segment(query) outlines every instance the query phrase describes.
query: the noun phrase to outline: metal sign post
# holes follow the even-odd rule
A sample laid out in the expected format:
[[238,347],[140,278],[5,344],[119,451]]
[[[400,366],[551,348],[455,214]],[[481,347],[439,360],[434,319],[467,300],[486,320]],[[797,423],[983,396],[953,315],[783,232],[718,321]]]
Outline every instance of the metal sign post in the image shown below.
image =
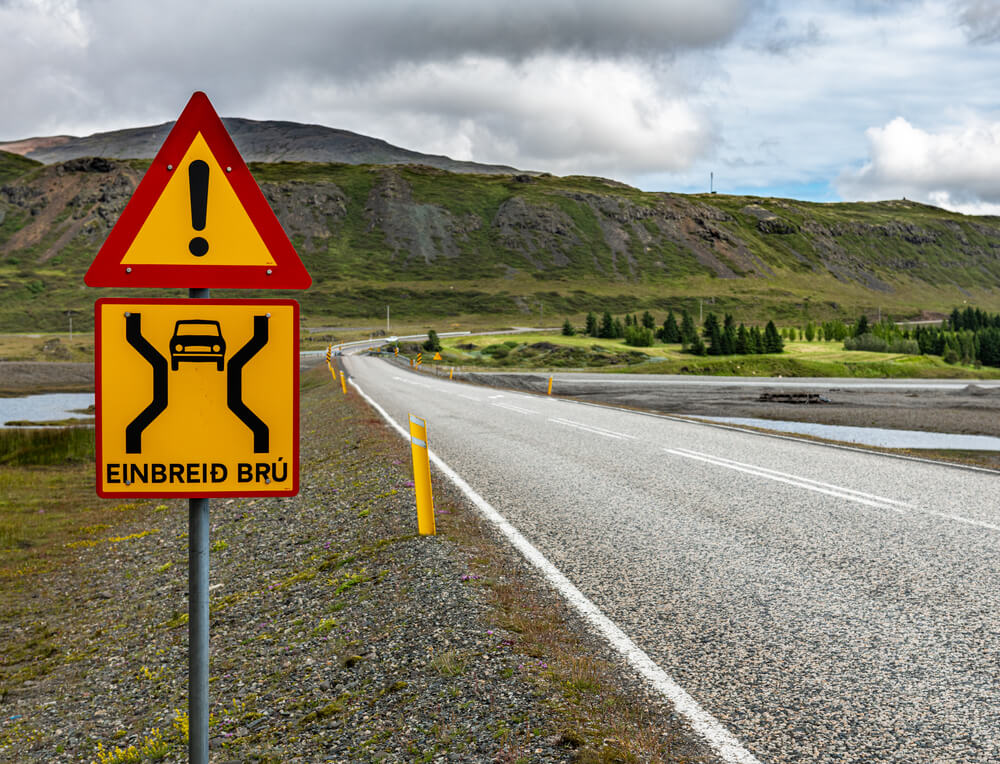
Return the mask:
[[[193,764],[208,764],[209,758],[209,567],[210,548],[209,537],[210,527],[208,498],[190,498],[189,503],[189,716],[189,761]],[[190,288],[189,297],[195,299],[206,299],[210,298],[209,289]]]

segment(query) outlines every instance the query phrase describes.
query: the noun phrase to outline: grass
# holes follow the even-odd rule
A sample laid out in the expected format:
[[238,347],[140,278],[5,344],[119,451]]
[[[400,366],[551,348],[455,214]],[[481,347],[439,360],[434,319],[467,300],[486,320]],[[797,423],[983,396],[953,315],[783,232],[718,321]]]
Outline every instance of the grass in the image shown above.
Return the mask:
[[87,427],[61,427],[59,428],[35,429],[5,428],[0,430],[0,465],[24,466],[29,465],[55,465],[71,461],[78,462],[94,459],[95,439],[94,429]]
[[[786,341],[784,354],[717,356],[696,356],[682,352],[679,345],[658,345],[648,348],[632,348],[617,340],[602,340],[585,335],[535,334],[443,338],[442,361],[424,360],[425,364],[446,367],[494,367],[506,370],[548,370],[603,367],[612,372],[752,376],[898,378],[947,378],[992,379],[1000,378],[1000,369],[957,364],[949,365],[937,356],[919,356],[844,350],[841,342]],[[508,348],[507,354],[499,358],[487,349],[504,343]],[[541,343],[557,348],[532,347]],[[458,347],[476,345],[475,349]]]

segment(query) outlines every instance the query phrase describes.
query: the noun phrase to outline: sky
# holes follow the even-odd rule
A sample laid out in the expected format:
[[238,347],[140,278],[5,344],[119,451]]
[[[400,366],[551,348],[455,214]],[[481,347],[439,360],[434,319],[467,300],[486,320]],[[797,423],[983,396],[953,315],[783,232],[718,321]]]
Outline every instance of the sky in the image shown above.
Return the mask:
[[447,0],[171,0],[170,4],[131,0],[0,0],[0,141],[55,134],[82,135],[175,120],[193,91],[204,90],[221,116],[299,121],[351,130],[417,151],[541,171],[610,177],[650,191],[732,193],[826,201],[912,199],[969,214],[1000,214],[1000,0]]

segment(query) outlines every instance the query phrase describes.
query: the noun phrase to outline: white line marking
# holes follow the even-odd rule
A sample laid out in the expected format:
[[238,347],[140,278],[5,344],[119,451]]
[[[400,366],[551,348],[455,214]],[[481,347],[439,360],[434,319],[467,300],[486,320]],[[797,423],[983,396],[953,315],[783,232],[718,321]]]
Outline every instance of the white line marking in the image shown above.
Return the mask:
[[457,392],[456,396],[477,403],[481,402],[481,399],[473,396],[465,395]]
[[819,487],[850,494],[875,501],[896,505],[910,509],[916,508],[910,503],[868,493],[845,487],[823,482],[800,476],[782,472],[768,468],[739,462],[734,460],[685,448],[677,448],[676,451],[688,455],[713,460],[722,466],[731,465],[735,467],[747,467],[763,474],[775,476],[813,485]]
[[579,429],[593,434],[616,439],[635,439],[635,436],[631,435],[603,429],[595,426],[559,418],[549,418],[548,421],[554,423]]
[[488,396],[488,399],[492,400],[495,399],[503,398],[504,396],[503,394],[500,394],[496,395]]
[[534,415],[538,412],[536,412],[516,406],[510,404],[500,403],[493,403],[490,405],[497,407],[509,410],[528,415]]
[[880,509],[887,509],[903,515],[908,511],[954,521],[963,524],[1000,532],[1000,526],[954,514],[924,508],[900,501],[777,471],[685,449],[663,449],[667,453],[704,462],[780,482]]
[[[725,764],[762,764],[757,758],[742,746],[738,739],[681,687],[589,599],[511,524],[438,456],[428,449],[429,458],[469,499],[527,560],[537,568],[549,582],[610,645],[659,692],[673,704],[676,710],[707,743]],[[354,379],[349,380],[364,399],[406,440],[410,435],[377,403],[362,390]]]

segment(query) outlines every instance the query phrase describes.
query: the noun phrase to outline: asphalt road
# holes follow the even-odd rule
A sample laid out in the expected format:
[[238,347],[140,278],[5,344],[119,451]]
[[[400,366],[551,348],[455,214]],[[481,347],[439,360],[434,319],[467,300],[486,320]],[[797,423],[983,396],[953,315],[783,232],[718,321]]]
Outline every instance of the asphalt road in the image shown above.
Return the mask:
[[407,371],[377,359],[353,356],[344,359],[348,373],[401,424],[409,411],[428,420],[428,444],[658,664],[763,762],[995,762],[1000,760],[1000,586],[1000,499],[996,474],[758,435],[568,401],[459,384]]

